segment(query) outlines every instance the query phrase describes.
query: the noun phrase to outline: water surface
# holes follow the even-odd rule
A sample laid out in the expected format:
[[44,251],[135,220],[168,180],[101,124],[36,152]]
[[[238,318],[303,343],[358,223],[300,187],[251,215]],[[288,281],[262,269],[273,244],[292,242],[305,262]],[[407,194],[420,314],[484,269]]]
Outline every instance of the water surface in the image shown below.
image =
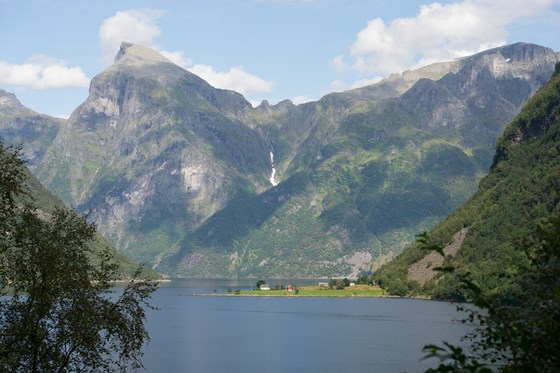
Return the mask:
[[[423,359],[422,347],[429,343],[439,343],[442,339],[457,344],[467,328],[455,319],[459,317],[455,306],[449,303],[410,299],[376,298],[201,297],[184,295],[199,293],[226,293],[228,289],[248,289],[255,286],[256,280],[180,280],[162,285],[153,296],[153,303],[159,310],[149,312],[147,324],[152,340],[145,350],[144,363],[148,372],[403,372],[419,372],[436,365],[436,361]],[[289,284],[288,280],[278,280],[278,284]],[[304,285],[306,281],[297,280],[295,284]]]

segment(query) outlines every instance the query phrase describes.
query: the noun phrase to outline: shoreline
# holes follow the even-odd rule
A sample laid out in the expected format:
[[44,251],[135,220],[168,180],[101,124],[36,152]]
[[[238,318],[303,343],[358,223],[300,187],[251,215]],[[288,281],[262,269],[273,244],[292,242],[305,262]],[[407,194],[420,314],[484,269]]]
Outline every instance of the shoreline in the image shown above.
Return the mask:
[[287,294],[285,295],[271,294],[213,294],[159,294],[162,296],[190,297],[257,297],[290,298],[401,298],[387,295],[305,295]]
[[343,289],[335,289],[319,286],[305,286],[299,287],[294,290],[281,289],[261,290],[254,289],[248,290],[234,289],[229,289],[228,293],[218,293],[178,294],[165,294],[169,296],[201,296],[238,297],[286,297],[290,298],[303,297],[328,298],[371,298],[384,296],[388,296],[382,289],[376,286],[366,285],[356,285],[347,287]]

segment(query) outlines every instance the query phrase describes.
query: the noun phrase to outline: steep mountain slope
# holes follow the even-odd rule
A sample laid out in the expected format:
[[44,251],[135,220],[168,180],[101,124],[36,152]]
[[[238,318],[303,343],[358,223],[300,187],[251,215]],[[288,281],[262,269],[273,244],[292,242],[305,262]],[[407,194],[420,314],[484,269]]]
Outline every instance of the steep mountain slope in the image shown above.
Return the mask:
[[327,95],[317,102],[296,106],[287,100],[273,106],[265,102],[255,109],[236,92],[216,89],[147,48],[124,43],[113,65],[93,79],[88,98],[63,125],[35,171],[37,177],[66,201],[87,212],[119,249],[136,260],[149,263],[167,274],[191,276],[342,276],[370,270],[406,247],[418,231],[428,229],[472,195],[492,160],[492,149],[499,134],[529,96],[549,78],[560,55],[547,48],[522,43],[487,51],[467,58],[394,75],[378,84],[351,91]]
[[233,201],[181,243],[179,252],[163,259],[160,270],[169,271],[199,275],[216,274],[221,268],[228,268],[228,274],[282,276],[297,275],[314,276],[341,276],[371,270],[410,244],[417,232],[428,229],[456,208],[475,192],[477,183],[490,165],[495,142],[506,124],[518,111],[527,98],[551,75],[558,55],[548,49],[527,44],[518,44],[489,51],[455,62],[424,69],[424,74],[442,78],[438,80],[422,79],[422,71],[416,73],[417,82],[401,96],[386,87],[393,81],[402,82],[393,76],[378,87],[328,95],[318,102],[295,107],[286,101],[273,107],[262,104],[252,114],[255,126],[271,139],[279,174],[284,182],[260,196]]
[[266,175],[271,169],[268,146],[251,128],[236,119],[238,113],[252,108],[242,96],[234,92],[215,89],[199,78],[173,64],[151,49],[124,43],[113,65],[93,79],[88,99],[75,110],[54,141],[37,172],[39,179],[68,203],[79,206],[81,210],[88,211],[106,235],[111,238],[122,251],[136,259],[153,261],[160,251],[170,248],[185,231],[198,225],[221,208],[234,195],[247,189],[254,193],[269,184]]
[[65,120],[36,113],[21,104],[14,94],[4,91],[0,89],[0,138],[9,144],[19,144],[23,146],[23,151],[28,163],[29,168],[34,169],[39,163],[47,149],[51,144]]
[[[435,228],[431,234],[433,240],[442,244],[451,243],[456,245],[449,253],[462,271],[470,272],[477,283],[487,292],[499,292],[510,286],[509,282],[515,275],[516,264],[526,260],[525,254],[519,251],[518,241],[534,228],[540,218],[558,217],[560,213],[560,198],[558,192],[560,181],[560,64],[557,64],[555,73],[550,82],[534,95],[515,119],[506,129],[498,143],[490,174],[481,180],[477,193],[466,203]],[[461,291],[453,277],[440,279],[431,269],[438,264],[433,260],[425,260],[429,255],[412,246],[395,260],[383,267],[375,274],[375,278],[390,291],[397,294],[415,293],[420,291],[430,293],[436,298],[461,298]]]
[[[44,188],[41,184],[23,164],[17,164],[5,162],[8,154],[12,154],[12,149],[5,147],[3,141],[0,141],[0,154],[3,159],[2,178],[8,174],[14,177],[13,167],[23,167],[23,176],[21,181],[22,187],[22,192],[17,198],[17,203],[27,203],[34,207],[38,217],[42,219],[49,219],[56,209],[67,209],[62,201]],[[107,248],[113,252],[118,266],[118,273],[120,278],[125,279],[132,276],[137,269],[138,265],[118,252],[114,252],[110,243],[102,235],[97,232],[95,235],[95,240],[91,245],[91,249],[100,251]],[[144,268],[140,276],[147,278],[160,278],[161,276],[150,268]],[[2,187],[6,186],[10,191],[10,180],[14,183],[13,177],[7,179],[8,183],[3,183]]]
[[[37,166],[58,133],[65,120],[37,113],[23,106],[17,99],[14,94],[0,90],[0,139],[3,143],[20,146],[24,157],[27,161],[27,165],[32,171]],[[56,208],[65,208],[64,202],[48,191],[30,171],[26,169],[28,192],[41,214],[49,215]],[[123,276],[129,276],[135,271],[138,265],[117,251],[116,258]],[[100,234],[97,234],[97,247],[111,246],[110,242]],[[143,275],[155,278],[160,277],[157,273],[147,268]]]

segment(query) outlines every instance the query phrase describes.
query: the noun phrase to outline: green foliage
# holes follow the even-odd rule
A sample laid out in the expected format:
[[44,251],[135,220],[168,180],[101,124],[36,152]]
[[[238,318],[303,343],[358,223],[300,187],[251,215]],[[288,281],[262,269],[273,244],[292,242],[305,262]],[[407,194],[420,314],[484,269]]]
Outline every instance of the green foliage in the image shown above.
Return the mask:
[[330,289],[325,287],[313,286],[308,286],[296,287],[295,291],[287,291],[287,289],[281,286],[276,286],[272,289],[267,291],[251,290],[241,290],[239,295],[246,296],[257,296],[280,297],[290,297],[292,296],[307,297],[378,297],[384,295],[384,292],[378,287],[366,285],[356,285],[356,286],[337,289],[336,288]]
[[[453,235],[468,226],[468,233],[458,253],[454,259],[462,272],[469,272],[472,280],[486,293],[498,296],[514,288],[519,265],[525,261],[525,255],[516,243],[519,238],[527,235],[534,223],[540,219],[553,217],[560,210],[560,195],[558,189],[560,182],[560,74],[556,74],[551,81],[533,96],[507,129],[497,145],[496,155],[490,173],[482,179],[475,195],[434,229],[430,235],[436,244],[444,246],[452,241]],[[464,300],[466,295],[456,276],[442,275],[420,287],[417,283],[408,280],[408,268],[426,255],[417,245],[413,245],[395,260],[374,273],[375,280],[391,293],[393,288],[400,294],[415,294],[416,288],[436,299]]]
[[[67,202],[93,211],[104,227],[129,255],[135,250],[134,258],[155,264],[172,274],[186,276],[263,276],[269,273],[278,276],[342,276],[355,268],[345,259],[357,252],[371,253],[374,261],[386,253],[398,253],[412,241],[416,232],[431,228],[474,193],[479,178],[489,168],[490,150],[503,127],[532,91],[532,86],[551,70],[540,60],[528,66],[527,78],[495,77],[488,73],[486,57],[480,55],[454,63],[453,73],[410,72],[372,87],[326,96],[319,101],[296,106],[286,101],[271,106],[265,103],[253,109],[242,96],[231,91],[215,89],[201,79],[166,63],[134,69],[124,65],[114,66],[93,80],[92,96],[110,98],[119,108],[119,117],[113,119],[85,104],[61,135],[68,140],[49,151],[37,174]],[[180,182],[188,163],[206,168],[199,193]],[[275,167],[282,183],[269,190],[270,150],[275,154]],[[397,290],[414,289],[416,285],[402,278]],[[420,80],[403,94],[403,86],[422,76]],[[532,55],[526,47],[516,46],[519,55]],[[131,198],[141,185],[141,204]],[[108,210],[108,221],[100,216]]]
[[[454,274],[476,308],[460,306],[459,310],[466,311],[468,315],[462,322],[474,324],[474,330],[465,337],[471,343],[466,351],[460,348],[444,342],[444,347],[433,345],[426,346],[427,357],[437,357],[441,363],[436,369],[430,369],[429,372],[489,372],[493,371],[512,372],[552,372],[557,370],[560,364],[560,290],[560,218],[556,217],[539,223],[535,230],[518,243],[520,251],[525,252],[527,261],[517,263],[516,274],[511,280],[516,284],[498,297],[483,290],[472,278],[469,273],[460,272],[449,260],[439,271]],[[427,241],[422,240],[422,249],[435,250],[443,255],[443,248],[436,245],[426,245]]]
[[[261,105],[249,117],[271,142],[283,183],[260,195],[251,191],[249,196],[237,195],[230,199],[227,206],[204,223],[197,231],[187,235],[178,254],[165,261],[171,265],[208,250],[222,251],[226,262],[228,256],[235,255],[228,266],[227,275],[278,276],[294,274],[306,276],[339,276],[349,272],[349,266],[343,261],[336,260],[357,251],[368,252],[375,258],[388,252],[397,253],[412,241],[416,232],[429,229],[473,195],[479,180],[487,170],[492,156],[491,148],[503,127],[515,111],[494,101],[496,92],[504,96],[514,86],[517,91],[506,96],[517,103],[529,93],[521,81],[490,82],[496,86],[475,88],[484,91],[485,109],[479,108],[472,98],[481,96],[464,85],[468,76],[452,74],[442,81],[424,81],[399,98],[361,104],[346,95],[330,95],[316,103],[296,107],[292,105]],[[400,281],[394,285],[395,291],[401,294],[420,290],[419,285],[406,279],[407,267],[403,265],[398,268]],[[292,178],[303,174],[310,182],[291,188]],[[464,105],[465,112],[455,113],[456,105]],[[388,284],[392,274],[381,280]],[[453,94],[453,104],[445,100]],[[431,108],[438,106],[437,116]],[[194,275],[191,269],[184,273]]]
[[329,288],[331,289],[335,288],[338,290],[342,290],[350,286],[350,281],[346,278],[342,279],[333,279],[329,281]]
[[367,284],[371,285],[372,283],[371,279],[369,278],[371,277],[366,274],[360,274],[357,279],[356,282],[356,284]]
[[[5,224],[9,222],[12,215],[18,208],[16,198],[26,194],[25,185],[26,176],[24,170],[25,163],[21,158],[21,148],[7,147],[0,141],[0,224]],[[0,232],[4,232],[3,228]]]
[[46,217],[35,209],[30,198],[25,195],[26,174],[18,150],[6,149],[0,142],[0,217],[0,318],[0,370],[17,372],[68,371],[125,371],[141,367],[142,345],[150,338],[144,326],[145,311],[150,295],[155,289],[155,282],[135,282],[141,271],[137,269],[130,283],[115,295],[111,283],[119,278],[118,264],[114,261],[114,253],[108,245],[100,251],[93,248],[92,242],[96,239],[96,228],[73,210],[56,208]]
[[444,142],[435,142],[422,149],[422,163],[424,171],[425,172],[434,176],[443,178],[461,175],[471,177],[476,174],[476,165],[460,148]]

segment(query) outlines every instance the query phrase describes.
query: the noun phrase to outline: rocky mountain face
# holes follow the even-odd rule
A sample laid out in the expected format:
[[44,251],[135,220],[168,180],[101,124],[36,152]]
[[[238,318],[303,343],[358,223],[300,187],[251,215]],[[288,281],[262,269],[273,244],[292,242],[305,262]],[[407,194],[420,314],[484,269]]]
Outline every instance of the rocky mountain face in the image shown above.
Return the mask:
[[[28,167],[23,167],[23,174],[22,193],[17,197],[17,201],[22,204],[27,204],[32,207],[38,218],[47,220],[51,219],[56,209],[67,209],[64,202],[47,190],[31,172]],[[139,268],[138,264],[116,251],[109,241],[98,232],[96,232],[94,240],[87,245],[95,252],[99,252],[104,251],[108,248],[112,254],[117,265],[117,276],[123,280],[131,278]],[[148,267],[143,267],[139,276],[142,278],[148,278],[157,279],[162,276]],[[3,157],[7,154],[12,152],[10,148],[6,152],[4,140],[0,138],[0,156]],[[0,173],[0,177],[5,177],[7,173],[13,175],[13,171],[9,172],[13,167],[13,163],[9,166],[3,166]],[[4,260],[6,254],[2,251],[2,259]],[[23,148],[28,147],[30,143],[26,143]],[[22,135],[29,135],[28,131]],[[33,117],[38,114],[32,113]],[[35,130],[30,132],[36,134]]]
[[[482,179],[475,195],[430,232],[431,240],[446,247],[444,252],[452,258],[459,271],[469,273],[472,280],[487,294],[498,294],[504,291],[515,290],[516,278],[524,275],[519,270],[520,263],[527,263],[527,256],[521,244],[536,228],[542,219],[557,219],[560,215],[560,199],[557,192],[560,180],[560,67],[558,63],[554,77],[534,95],[506,129],[498,142],[489,174]],[[462,288],[455,276],[440,276],[434,270],[442,256],[424,252],[416,246],[409,247],[395,260],[382,267],[375,275],[377,281],[383,285],[390,293],[402,295],[423,293],[439,299],[463,299]]]
[[478,180],[488,171],[496,139],[526,100],[550,77],[560,56],[550,49],[528,44],[516,44],[484,52],[467,58],[394,75],[377,84],[352,91],[327,95],[317,102],[296,106],[287,100],[271,106],[266,101],[254,109],[239,93],[216,89],[147,48],[124,43],[113,65],[93,79],[88,99],[62,125],[34,172],[55,194],[89,214],[122,252],[167,274],[187,276],[344,276],[374,269],[407,246],[418,232],[432,227],[475,192]]
[[37,171],[38,177],[50,188],[67,202],[91,213],[92,219],[98,223],[101,230],[124,252],[137,259],[154,261],[158,254],[171,247],[187,231],[197,227],[214,213],[222,208],[232,195],[247,189],[254,193],[264,189],[270,167],[268,145],[250,127],[236,119],[239,113],[251,108],[250,104],[240,95],[234,92],[214,89],[201,79],[173,64],[152,50],[137,45],[123,44],[114,64],[93,79],[88,99],[75,110],[50,147]]
[[11,144],[18,145],[22,145],[23,151],[28,161],[28,167],[34,169],[39,163],[47,149],[51,144],[65,120],[51,117],[46,115],[39,114],[21,104],[14,94],[5,91],[0,89],[0,138]]

